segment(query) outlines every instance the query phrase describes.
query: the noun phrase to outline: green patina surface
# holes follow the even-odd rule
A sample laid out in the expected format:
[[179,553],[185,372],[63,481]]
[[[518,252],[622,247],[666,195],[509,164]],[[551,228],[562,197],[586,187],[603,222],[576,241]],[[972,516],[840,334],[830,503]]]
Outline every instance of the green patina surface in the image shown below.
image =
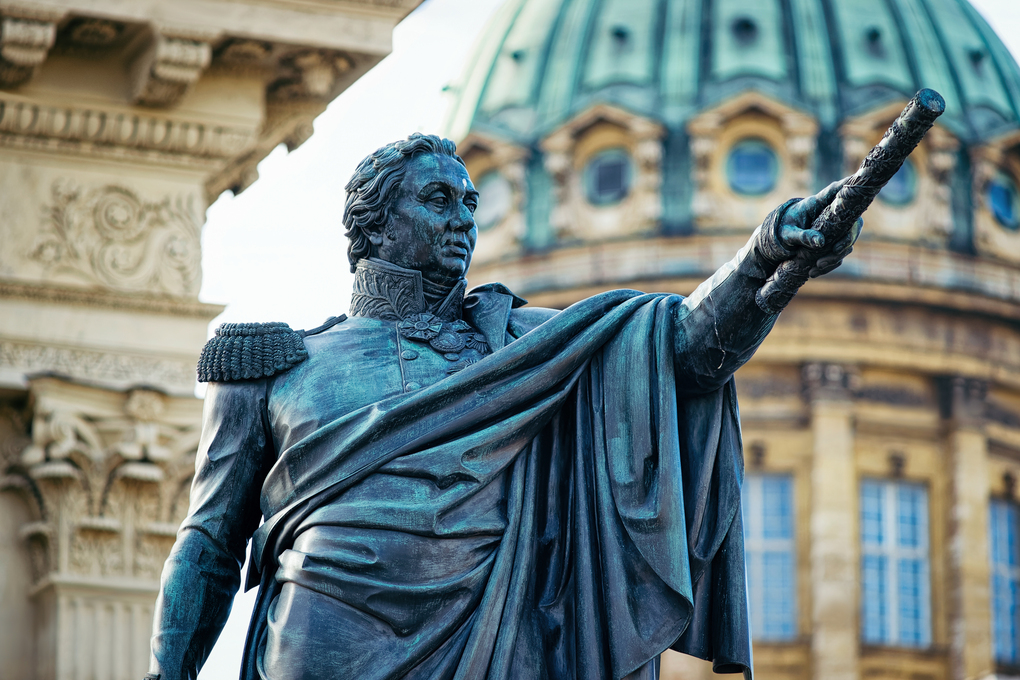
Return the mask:
[[943,92],[949,108],[941,123],[968,141],[981,141],[1016,128],[1020,119],[1020,70],[995,34],[965,0],[508,0],[487,30],[457,90],[458,101],[447,127],[448,133],[461,139],[473,125],[527,144],[535,143],[594,102],[607,101],[678,128],[702,109],[743,89],[757,89],[819,119],[823,130],[835,129],[845,119],[908,97],[923,86]]
[[904,92],[915,89],[897,25],[886,0],[856,0],[852,3],[838,2],[830,3],[836,19],[837,35],[841,45],[845,66],[845,76],[849,84],[858,86],[877,84],[885,84]]
[[599,13],[590,42],[590,54],[586,62],[583,83],[584,89],[593,89],[616,83],[649,84],[652,80],[657,55],[655,51],[655,36],[658,25],[658,2],[649,1],[635,2],[631,0],[602,0],[603,4]]
[[[775,80],[784,80],[789,73],[782,35],[782,15],[778,0],[756,0],[752,3],[745,0],[715,0],[712,10],[712,78],[722,81],[740,75],[754,75]],[[741,38],[749,32],[753,35]],[[740,26],[745,27],[741,33]]]

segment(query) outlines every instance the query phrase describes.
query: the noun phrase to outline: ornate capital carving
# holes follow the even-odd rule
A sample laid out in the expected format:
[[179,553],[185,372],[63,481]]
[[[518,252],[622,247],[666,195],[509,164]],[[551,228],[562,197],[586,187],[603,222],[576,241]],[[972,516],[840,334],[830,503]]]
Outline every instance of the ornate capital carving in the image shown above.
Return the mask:
[[38,581],[48,577],[82,576],[95,578],[155,580],[187,508],[188,487],[200,428],[200,402],[193,398],[174,398],[149,390],[134,390],[127,393],[77,386],[50,377],[32,381],[31,440],[18,457],[5,463],[2,489],[24,493],[35,517],[20,532],[32,547],[34,577]]
[[52,188],[52,203],[46,207],[43,230],[29,256],[51,271],[73,272],[105,287],[117,290],[157,292],[182,297],[197,297],[200,280],[200,227],[193,200],[184,197],[166,198],[158,202],[145,201],[129,188],[113,185],[87,190],[65,181],[57,181]]
[[802,372],[803,389],[806,397],[811,401],[821,400],[840,401],[850,400],[859,388],[860,378],[856,367],[839,364],[815,362],[804,365]]
[[988,417],[989,405],[987,400],[989,384],[986,380],[956,376],[943,379],[941,383],[942,403],[943,416],[952,421],[958,426],[973,427],[981,427]]
[[197,81],[202,72],[210,65],[212,53],[210,44],[194,40],[156,35],[150,44],[136,57],[131,69],[132,78],[131,97],[135,103],[156,107],[167,107],[175,105]]
[[0,87],[16,87],[30,80],[46,58],[55,41],[56,33],[56,22],[31,19],[24,19],[7,16],[0,21]]
[[269,97],[279,100],[304,99],[308,98],[323,101],[330,101],[335,95],[335,89],[339,78],[353,68],[353,59],[344,53],[330,50],[303,50],[283,57],[280,62],[280,75],[269,87]]

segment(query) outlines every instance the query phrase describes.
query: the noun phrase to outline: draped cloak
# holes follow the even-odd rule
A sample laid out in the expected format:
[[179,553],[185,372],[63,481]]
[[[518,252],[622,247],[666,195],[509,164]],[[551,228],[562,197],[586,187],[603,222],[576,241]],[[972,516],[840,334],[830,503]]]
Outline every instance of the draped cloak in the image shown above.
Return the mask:
[[[751,674],[740,506],[742,458],[737,406],[732,378],[720,389],[693,397],[676,374],[674,347],[677,296],[617,290],[583,300],[471,366],[420,390],[388,398],[324,423],[281,452],[263,484],[260,505],[266,521],[255,535],[248,585],[262,585],[249,631],[242,680],[257,680],[272,606],[295,567],[295,543],[316,524],[317,512],[336,504],[373,475],[431,478],[440,489],[463,484],[466,495],[502,484],[506,518],[502,536],[481,548],[476,577],[442,614],[443,632],[416,646],[416,656],[405,663],[408,678],[591,678],[656,677],[656,657],[668,648],[713,661],[716,672]],[[399,636],[421,636],[437,623],[435,612],[387,594],[385,585],[359,580],[359,601],[400,621]],[[483,290],[464,308],[465,319],[491,336],[506,329],[506,313],[493,315]],[[390,531],[435,541],[396,513],[371,520]],[[328,595],[341,587],[308,569],[301,585]],[[296,555],[306,567],[315,560]]]

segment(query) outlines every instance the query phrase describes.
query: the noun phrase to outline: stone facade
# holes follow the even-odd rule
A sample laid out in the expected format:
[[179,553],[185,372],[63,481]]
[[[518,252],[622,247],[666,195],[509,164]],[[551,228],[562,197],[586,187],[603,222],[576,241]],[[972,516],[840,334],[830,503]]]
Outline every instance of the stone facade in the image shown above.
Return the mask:
[[345,3],[269,1],[185,0],[147,3],[112,0],[0,0],[0,303],[0,631],[0,675],[11,680],[139,679],[147,669],[152,613],[160,571],[184,515],[201,424],[201,402],[194,397],[196,362],[210,322],[223,308],[197,301],[201,280],[201,231],[207,205],[225,190],[241,191],[257,179],[256,164],[281,142],[294,149],[312,135],[312,121],[329,102],[389,52],[392,28],[421,0],[352,0]]

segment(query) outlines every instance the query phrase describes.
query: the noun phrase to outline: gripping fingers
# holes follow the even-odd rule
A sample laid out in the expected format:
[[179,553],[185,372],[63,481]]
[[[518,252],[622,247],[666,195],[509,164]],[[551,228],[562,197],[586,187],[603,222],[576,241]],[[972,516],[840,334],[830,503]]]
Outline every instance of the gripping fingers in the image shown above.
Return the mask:
[[811,249],[817,249],[822,247],[825,242],[824,236],[818,231],[811,229],[805,229],[792,225],[784,224],[781,228],[780,233],[780,237],[783,244],[787,249],[794,250],[803,247]]
[[808,274],[811,279],[828,273],[839,267],[842,263],[843,259],[852,252],[853,248],[851,246],[847,251],[838,254],[833,253],[819,259],[810,270]]

